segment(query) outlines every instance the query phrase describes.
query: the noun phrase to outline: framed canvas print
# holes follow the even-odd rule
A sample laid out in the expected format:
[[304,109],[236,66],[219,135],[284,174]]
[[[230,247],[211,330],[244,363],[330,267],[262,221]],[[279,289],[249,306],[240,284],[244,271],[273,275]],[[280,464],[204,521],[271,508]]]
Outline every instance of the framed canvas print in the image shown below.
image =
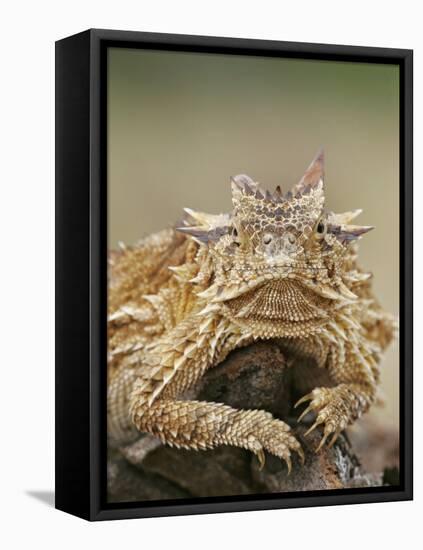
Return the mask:
[[404,50],[97,30],[89,30],[56,43],[56,344],[56,508],[92,520],[401,500],[412,499],[412,51]]

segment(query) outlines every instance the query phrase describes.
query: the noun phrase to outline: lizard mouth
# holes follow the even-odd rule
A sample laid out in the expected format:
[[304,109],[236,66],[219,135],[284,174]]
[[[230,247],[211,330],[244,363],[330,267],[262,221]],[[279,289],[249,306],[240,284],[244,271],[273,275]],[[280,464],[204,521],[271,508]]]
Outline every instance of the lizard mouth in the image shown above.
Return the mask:
[[[255,308],[266,311],[276,319],[286,314],[279,308],[285,307],[284,312],[288,303],[295,302],[298,307],[300,316],[304,315],[313,318],[313,313],[318,309],[321,317],[321,306],[325,307],[330,302],[339,302],[355,300],[356,296],[345,288],[336,288],[326,283],[319,282],[316,276],[316,272],[311,270],[304,277],[304,271],[300,273],[291,270],[284,273],[275,273],[267,272],[258,276],[251,275],[251,278],[247,278],[245,270],[238,280],[216,282],[196,295],[205,299],[212,304],[230,304],[240,310],[236,312],[241,316],[250,315]],[[237,304],[242,304],[242,308]]]
[[298,281],[286,279],[280,279],[266,283],[224,303],[229,310],[232,316],[241,319],[274,320],[294,322],[309,321],[327,316],[331,300],[320,295]]

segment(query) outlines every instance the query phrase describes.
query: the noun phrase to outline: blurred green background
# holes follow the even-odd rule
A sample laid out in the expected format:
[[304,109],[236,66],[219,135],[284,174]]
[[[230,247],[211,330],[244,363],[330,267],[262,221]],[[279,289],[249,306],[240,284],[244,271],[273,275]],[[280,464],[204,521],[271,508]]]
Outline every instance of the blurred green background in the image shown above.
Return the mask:
[[[358,223],[375,225],[376,229],[362,239],[360,258],[362,265],[374,273],[376,292],[385,309],[397,314],[399,306],[399,71],[397,66],[360,63],[351,63],[110,48],[108,63],[108,161],[109,247],[115,248],[119,240],[131,244],[149,233],[168,226],[179,219],[184,206],[216,213],[231,210],[229,176],[245,172],[272,190],[279,183],[285,191],[300,178],[321,145],[326,154],[326,186],[327,208],[337,211],[364,208]],[[398,426],[398,343],[390,347],[383,364],[383,385],[387,406],[372,413]]]

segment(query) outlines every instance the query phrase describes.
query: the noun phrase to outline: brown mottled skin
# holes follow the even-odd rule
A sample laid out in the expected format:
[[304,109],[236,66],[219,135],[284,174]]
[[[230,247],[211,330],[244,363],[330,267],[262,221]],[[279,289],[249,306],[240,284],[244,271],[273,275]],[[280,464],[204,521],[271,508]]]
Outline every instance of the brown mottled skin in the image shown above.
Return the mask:
[[263,464],[265,450],[286,461],[290,470],[292,450],[303,456],[301,447],[287,423],[262,410],[238,410],[223,404],[190,400],[185,393],[196,384],[208,369],[217,365],[234,349],[260,339],[277,339],[289,352],[312,356],[319,366],[328,370],[333,387],[317,387],[297,403],[310,402],[298,420],[311,410],[316,413],[315,421],[309,432],[321,424],[323,435],[318,451],[327,440],[332,444],[343,429],[354,422],[374,402],[379,379],[380,356],[395,332],[395,320],[380,308],[371,290],[371,275],[361,270],[356,263],[358,238],[372,228],[349,224],[361,211],[335,214],[325,209],[323,175],[323,153],[319,153],[295,188],[283,195],[278,185],[274,193],[262,191],[256,182],[243,174],[232,179],[233,210],[230,214],[212,215],[187,209],[183,227],[165,230],[147,237],[134,246],[110,254],[108,402],[108,428],[110,445],[123,446],[136,439],[140,432],[149,432],[167,444],[194,450],[229,445],[250,449]]

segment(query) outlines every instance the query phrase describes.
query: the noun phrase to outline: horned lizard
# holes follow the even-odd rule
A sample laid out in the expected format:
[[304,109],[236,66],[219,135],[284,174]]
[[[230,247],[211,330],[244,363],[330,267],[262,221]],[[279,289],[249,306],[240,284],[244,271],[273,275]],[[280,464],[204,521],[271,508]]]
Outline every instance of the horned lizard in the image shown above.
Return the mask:
[[263,465],[266,451],[285,460],[290,471],[292,451],[304,458],[302,448],[289,425],[264,410],[237,410],[224,404],[191,400],[186,397],[186,391],[195,386],[207,370],[221,362],[231,351],[260,339],[277,339],[289,352],[311,357],[329,373],[334,387],[317,387],[298,401],[297,405],[308,402],[298,421],[312,410],[316,418],[308,433],[320,425],[323,429],[319,451],[328,439],[331,446],[342,431],[364,413],[374,401],[380,377],[379,365],[382,352],[394,336],[395,318],[382,310],[372,292],[370,275],[357,265],[357,241],[373,227],[350,225],[360,210],[336,214],[325,209],[323,150],[315,158],[300,181],[284,195],[279,185],[272,194],[246,175],[231,177],[233,211],[229,214],[212,215],[187,209],[181,226],[167,229],[142,239],[138,244],[110,254],[110,273],[108,328],[109,349],[108,372],[108,434],[110,445],[122,446],[138,438],[141,432],[148,432],[173,447],[198,450],[230,445],[253,451]]

